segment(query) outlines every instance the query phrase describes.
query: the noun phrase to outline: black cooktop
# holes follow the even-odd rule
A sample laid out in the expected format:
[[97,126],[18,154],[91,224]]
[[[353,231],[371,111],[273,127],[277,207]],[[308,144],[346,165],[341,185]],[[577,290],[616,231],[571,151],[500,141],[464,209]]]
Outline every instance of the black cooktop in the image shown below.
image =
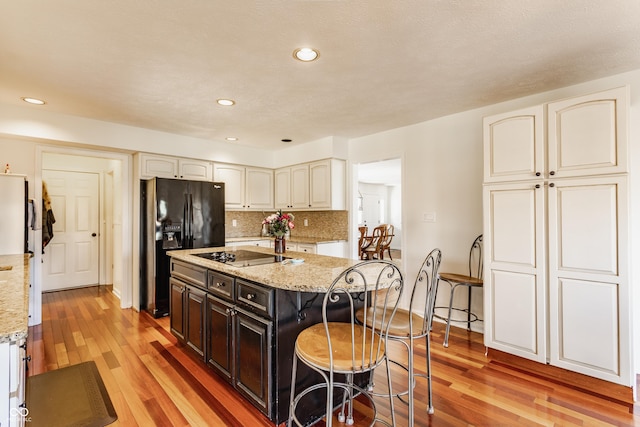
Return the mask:
[[238,251],[227,252],[223,251],[195,254],[193,254],[199,257],[227,264],[228,265],[238,267],[246,267],[280,262],[290,258],[280,255],[257,252],[245,250],[236,250]]

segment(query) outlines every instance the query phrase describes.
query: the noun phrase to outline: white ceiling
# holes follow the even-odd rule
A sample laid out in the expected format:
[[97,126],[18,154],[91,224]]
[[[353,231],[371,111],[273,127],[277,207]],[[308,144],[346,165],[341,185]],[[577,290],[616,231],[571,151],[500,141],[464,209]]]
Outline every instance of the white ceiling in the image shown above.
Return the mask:
[[[232,135],[239,138],[238,144],[277,149],[288,146],[280,140],[289,137],[294,145],[329,136],[358,137],[510,99],[640,68],[640,0],[293,0],[234,1],[224,0],[46,0],[0,0],[0,103],[20,105],[22,96],[45,98],[47,110],[218,141]],[[320,49],[320,58],[311,64],[292,60],[293,49],[308,45]],[[226,108],[215,105],[216,98],[233,98],[238,104]]]

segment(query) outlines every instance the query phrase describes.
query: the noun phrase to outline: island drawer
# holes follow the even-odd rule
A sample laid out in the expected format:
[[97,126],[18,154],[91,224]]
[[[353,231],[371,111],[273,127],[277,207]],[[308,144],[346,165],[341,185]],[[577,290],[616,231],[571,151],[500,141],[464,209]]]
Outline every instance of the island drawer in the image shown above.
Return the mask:
[[228,300],[233,300],[234,277],[229,276],[216,272],[208,271],[208,283],[207,287],[210,293],[221,297]]
[[177,261],[171,261],[171,275],[179,278],[189,283],[200,287],[206,290],[206,281],[207,271],[205,268],[190,264]]
[[269,288],[240,279],[236,279],[236,299],[237,303],[246,307],[255,313],[260,314],[269,318],[273,318],[273,309],[274,289]]

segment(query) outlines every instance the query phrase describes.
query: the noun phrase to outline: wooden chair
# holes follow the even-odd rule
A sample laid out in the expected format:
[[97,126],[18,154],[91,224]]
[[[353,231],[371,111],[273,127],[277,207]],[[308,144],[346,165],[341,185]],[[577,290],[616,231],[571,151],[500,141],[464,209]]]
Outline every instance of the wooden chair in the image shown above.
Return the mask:
[[[343,392],[342,403],[337,418],[340,423],[353,424],[354,397],[359,394],[359,401],[373,412],[371,425],[377,422],[395,426],[394,406],[389,364],[387,358],[387,342],[388,326],[377,332],[365,324],[390,325],[402,293],[403,277],[397,266],[389,261],[372,260],[361,262],[344,270],[333,282],[323,299],[322,310],[322,321],[303,330],[296,339],[293,359],[290,406],[288,426],[303,425],[296,411],[299,402],[312,392],[326,389],[325,406],[325,422],[327,427],[332,427],[334,407],[334,393]],[[367,387],[368,379],[375,369],[383,364],[387,367],[387,386],[391,392],[389,399],[392,423],[377,417],[376,406],[372,395]],[[301,390],[295,390],[298,361],[318,372],[323,382],[312,384]],[[331,320],[333,310],[347,307],[349,315],[345,321]],[[361,307],[364,311],[363,324],[355,322],[355,311]]]
[[[438,286],[441,280],[451,286],[449,300],[448,313],[446,318],[440,317],[446,321],[446,329],[445,338],[443,343],[444,347],[448,347],[448,341],[451,322],[455,321],[467,323],[467,331],[471,330],[471,322],[480,320],[477,315],[471,312],[471,304],[472,288],[483,288],[483,235],[481,234],[474,240],[469,253],[469,266],[468,275],[456,273],[443,272],[438,274]],[[453,303],[455,291],[460,285],[468,289],[468,304],[466,309],[452,307]],[[452,319],[452,314],[453,310],[460,311],[467,314],[467,320],[460,320]]]
[[367,236],[368,230],[368,226],[357,227],[360,233],[358,252],[358,258],[363,260],[363,251],[372,244],[373,240],[372,236]]
[[372,235],[372,242],[368,247],[363,250],[363,259],[384,259],[384,252],[387,251],[390,259],[392,259],[390,246],[394,235],[394,226],[390,224],[382,224],[374,228]]

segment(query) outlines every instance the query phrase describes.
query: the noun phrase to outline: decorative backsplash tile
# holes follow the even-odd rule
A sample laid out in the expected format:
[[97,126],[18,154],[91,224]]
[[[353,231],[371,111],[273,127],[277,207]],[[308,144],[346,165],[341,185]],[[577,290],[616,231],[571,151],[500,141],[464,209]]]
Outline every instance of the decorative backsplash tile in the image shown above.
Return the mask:
[[[287,213],[292,213],[295,217],[294,223],[296,227],[291,231],[292,236],[303,237],[317,237],[329,240],[348,240],[348,211],[284,211]],[[227,238],[247,237],[260,236],[262,225],[262,220],[267,216],[274,212],[269,211],[261,212],[226,211],[225,216],[225,233]],[[303,226],[306,218],[308,226]],[[236,223],[236,227],[232,227],[234,219]]]

